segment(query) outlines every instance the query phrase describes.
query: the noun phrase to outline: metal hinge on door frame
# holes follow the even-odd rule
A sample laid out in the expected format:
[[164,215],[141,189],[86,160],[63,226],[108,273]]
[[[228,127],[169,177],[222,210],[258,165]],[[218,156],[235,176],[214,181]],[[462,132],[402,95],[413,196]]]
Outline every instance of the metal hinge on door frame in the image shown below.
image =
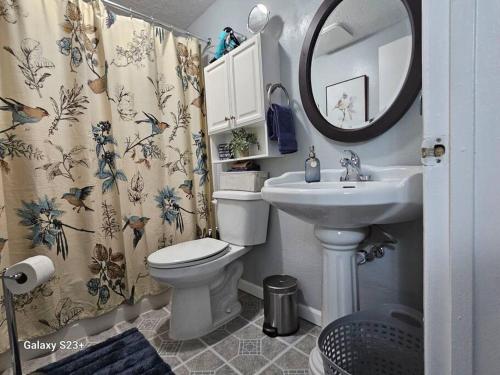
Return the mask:
[[421,152],[421,161],[424,166],[432,166],[436,165],[441,164],[446,157],[447,143],[445,137],[436,137],[424,138],[422,143]]

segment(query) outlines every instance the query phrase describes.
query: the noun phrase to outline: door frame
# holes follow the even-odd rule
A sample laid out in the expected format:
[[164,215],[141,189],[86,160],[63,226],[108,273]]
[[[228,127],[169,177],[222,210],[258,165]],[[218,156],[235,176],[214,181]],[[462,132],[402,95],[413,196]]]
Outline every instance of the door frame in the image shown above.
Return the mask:
[[446,147],[446,154],[439,164],[424,167],[424,311],[426,375],[473,375],[474,364],[473,360],[474,246],[474,212],[475,76],[476,0],[423,0],[423,93],[424,139],[439,139]]

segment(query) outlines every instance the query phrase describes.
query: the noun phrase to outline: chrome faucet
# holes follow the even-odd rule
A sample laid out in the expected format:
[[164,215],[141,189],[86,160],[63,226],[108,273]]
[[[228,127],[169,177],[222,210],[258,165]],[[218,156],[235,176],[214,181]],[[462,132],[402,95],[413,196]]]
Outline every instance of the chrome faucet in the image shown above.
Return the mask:
[[339,161],[342,167],[346,168],[346,172],[345,176],[341,176],[340,181],[369,181],[371,176],[362,175],[361,170],[361,162],[359,157],[354,151],[350,150],[344,150],[342,159]]

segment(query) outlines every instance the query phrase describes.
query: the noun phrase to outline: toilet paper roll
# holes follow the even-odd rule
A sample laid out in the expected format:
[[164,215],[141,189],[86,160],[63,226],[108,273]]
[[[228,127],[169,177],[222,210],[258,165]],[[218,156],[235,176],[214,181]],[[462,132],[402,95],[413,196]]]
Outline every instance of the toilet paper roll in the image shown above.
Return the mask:
[[11,276],[21,272],[27,276],[20,280],[4,279],[3,281],[8,289],[14,294],[22,294],[27,293],[43,283],[48,281],[54,273],[55,269],[52,260],[45,256],[40,255],[31,257],[24,260],[9,267],[4,275]]

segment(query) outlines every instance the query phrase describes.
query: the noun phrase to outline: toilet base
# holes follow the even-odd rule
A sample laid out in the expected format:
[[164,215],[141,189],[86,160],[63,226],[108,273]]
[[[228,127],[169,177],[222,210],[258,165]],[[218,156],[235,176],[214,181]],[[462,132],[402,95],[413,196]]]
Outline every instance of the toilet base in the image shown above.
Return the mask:
[[177,340],[187,340],[197,338],[205,335],[209,333],[233,319],[241,312],[241,305],[238,300],[237,288],[238,282],[242,275],[243,271],[243,265],[241,261],[236,260],[228,265],[218,273],[214,274],[210,279],[204,281],[198,285],[193,285],[183,288],[174,288],[171,303],[171,313],[169,334],[170,338]]

